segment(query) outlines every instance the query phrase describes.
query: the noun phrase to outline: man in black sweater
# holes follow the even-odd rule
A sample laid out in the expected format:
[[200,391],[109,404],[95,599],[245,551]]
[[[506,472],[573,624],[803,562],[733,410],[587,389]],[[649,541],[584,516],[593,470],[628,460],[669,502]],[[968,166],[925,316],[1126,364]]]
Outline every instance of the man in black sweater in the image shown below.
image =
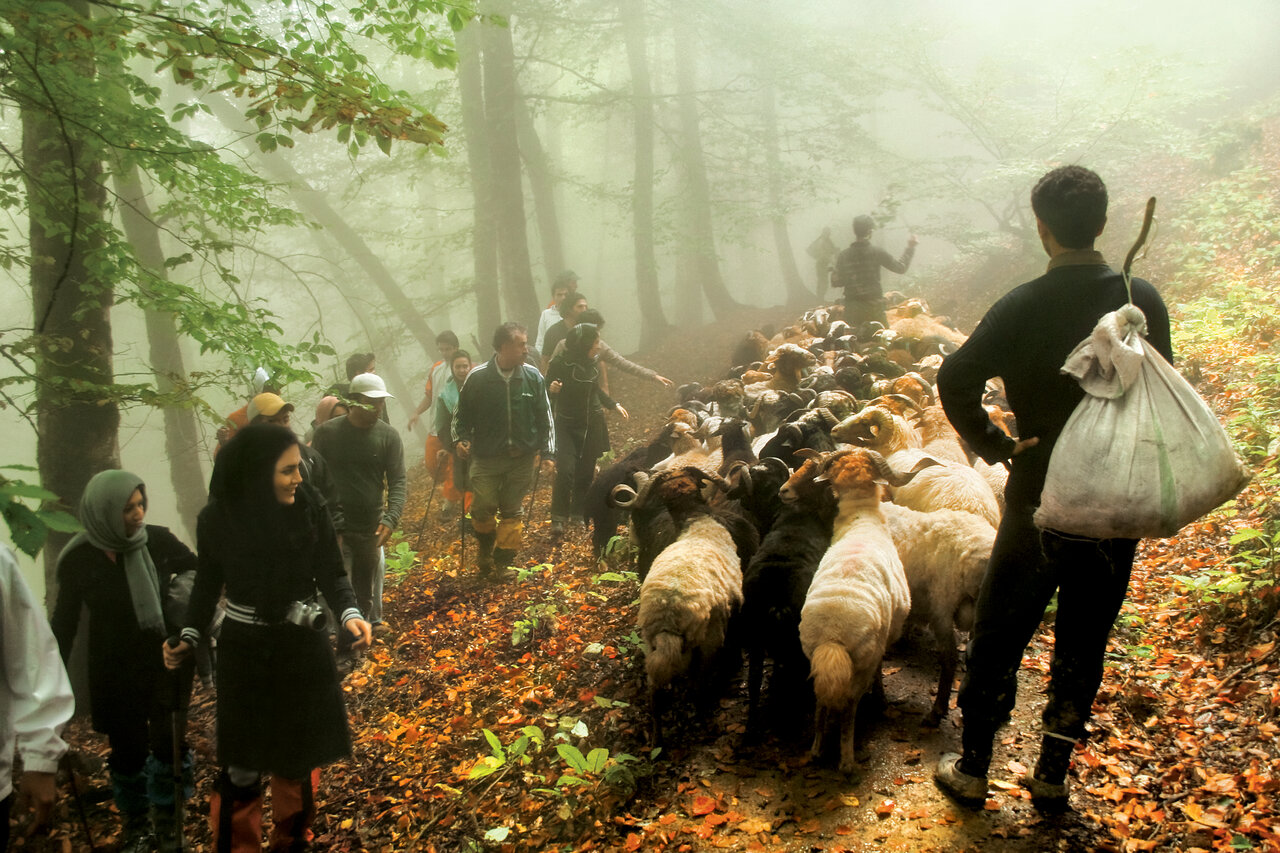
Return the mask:
[[[1006,490],[1006,507],[980,591],[967,656],[966,673],[958,699],[963,714],[962,755],[944,754],[934,774],[939,786],[962,801],[984,801],[995,733],[1014,708],[1020,660],[1056,590],[1058,602],[1048,701],[1042,717],[1042,744],[1037,767],[1022,782],[1040,805],[1065,804],[1067,772],[1073,747],[1081,738],[1102,676],[1106,641],[1126,593],[1137,541],[1095,540],[1037,529],[1033,522],[1054,444],[1084,393],[1075,380],[1059,373],[1066,356],[1089,334],[1100,317],[1127,303],[1125,282],[1092,246],[1106,224],[1107,192],[1100,178],[1089,169],[1068,165],[1046,173],[1030,194],[1039,234],[1050,260],[1046,274],[1011,290],[990,309],[965,344],[942,364],[937,383],[944,410],[964,441],[989,464],[1013,460]],[[1148,282],[1132,278],[1132,300],[1146,315],[1149,342],[1165,359],[1172,361],[1168,315],[1160,296]],[[1011,439],[992,423],[981,405],[986,381],[1002,376],[1021,440]]]

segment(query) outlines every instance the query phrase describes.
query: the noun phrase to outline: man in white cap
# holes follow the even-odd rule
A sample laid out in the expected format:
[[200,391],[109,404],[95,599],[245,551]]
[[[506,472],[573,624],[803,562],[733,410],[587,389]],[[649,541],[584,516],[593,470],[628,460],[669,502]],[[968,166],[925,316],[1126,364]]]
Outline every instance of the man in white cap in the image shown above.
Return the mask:
[[[406,474],[402,443],[397,431],[381,420],[386,398],[391,398],[381,377],[371,372],[354,376],[350,386],[350,413],[325,422],[316,430],[312,444],[328,465],[339,492],[343,514],[343,526],[337,530],[342,538],[344,557],[361,612],[373,612],[375,583],[380,564],[380,550],[398,524],[406,499]],[[340,633],[339,662],[354,660],[349,638]]]

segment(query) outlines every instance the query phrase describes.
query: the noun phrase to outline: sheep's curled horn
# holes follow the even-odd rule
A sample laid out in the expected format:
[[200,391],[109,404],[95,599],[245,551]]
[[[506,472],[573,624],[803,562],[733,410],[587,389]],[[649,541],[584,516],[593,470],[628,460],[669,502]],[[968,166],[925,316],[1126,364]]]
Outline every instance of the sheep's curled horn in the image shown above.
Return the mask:
[[892,486],[899,487],[908,484],[920,470],[940,464],[930,457],[922,457],[916,465],[909,471],[901,473],[894,471],[883,456],[875,451],[866,451],[870,457],[872,463],[881,477]]
[[829,408],[824,406],[814,409],[814,411],[826,427],[828,431],[840,422]]
[[889,394],[885,397],[898,401],[919,413],[923,411],[921,406],[914,399],[902,394]]
[[744,489],[747,494],[751,494],[752,490],[752,483],[749,464],[744,461],[736,461],[730,467],[726,473],[726,481],[735,477],[739,485]]
[[639,499],[641,494],[646,491],[651,478],[647,472],[639,471],[634,474],[633,478],[636,484],[634,488],[624,483],[616,485],[610,492],[610,498],[615,506],[621,508],[628,508],[634,505]]

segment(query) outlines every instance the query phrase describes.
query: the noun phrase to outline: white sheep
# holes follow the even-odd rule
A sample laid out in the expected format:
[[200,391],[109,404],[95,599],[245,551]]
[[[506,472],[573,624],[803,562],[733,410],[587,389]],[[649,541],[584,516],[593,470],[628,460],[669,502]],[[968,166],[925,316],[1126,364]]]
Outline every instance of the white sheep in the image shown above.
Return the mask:
[[[992,489],[977,471],[967,464],[935,460],[941,464],[925,469],[907,485],[895,490],[893,498],[895,503],[923,511],[938,509],[952,509],[974,513],[994,526],[999,526],[1000,508]],[[843,421],[832,430],[833,438],[873,449],[885,456],[894,470],[909,470],[924,458],[931,458],[923,449],[921,436],[904,418],[878,405],[869,405],[856,415]]]
[[653,708],[654,741],[661,743],[661,692],[678,676],[695,668],[706,675],[726,641],[730,620],[742,605],[742,555],[732,532],[704,501],[701,490],[708,481],[722,485],[724,481],[689,466],[680,470],[658,474],[648,486],[666,506],[678,531],[676,539],[656,556],[641,587],[637,629],[647,645],[645,664]]
[[958,660],[955,631],[969,631],[972,627],[975,602],[990,556],[996,532],[986,521],[970,513],[944,509],[924,512],[887,502],[882,508],[887,521],[887,526],[903,564],[911,595],[912,617],[926,621],[934,636],[941,667],[935,702],[924,722],[925,726],[936,726],[947,713]]
[[[815,573],[802,610],[799,630],[802,649],[810,661],[817,707],[812,755],[820,756],[829,724],[840,721],[840,771],[847,773],[855,768],[855,717],[859,701],[873,686],[882,695],[880,665],[887,646],[899,637],[910,608],[910,593],[902,565],[880,507],[885,484],[900,484],[911,475],[896,475],[878,453],[855,447],[825,456],[818,478],[830,482],[839,502],[832,540]],[[797,494],[790,481],[782,491],[784,500]]]

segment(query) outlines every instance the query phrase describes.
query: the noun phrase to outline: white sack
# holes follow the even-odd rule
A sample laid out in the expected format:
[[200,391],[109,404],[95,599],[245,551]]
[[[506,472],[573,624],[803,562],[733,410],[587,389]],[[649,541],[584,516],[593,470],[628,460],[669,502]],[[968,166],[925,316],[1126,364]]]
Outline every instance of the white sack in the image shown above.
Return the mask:
[[1129,304],[1101,318],[1090,337],[1080,343],[1063,364],[1062,372],[1078,379],[1086,395],[1069,418],[1053,450],[1035,522],[1039,527],[1094,538],[1166,537],[1236,495],[1250,479],[1216,416],[1183,378],[1143,337],[1146,331],[1145,317],[1136,306]]

